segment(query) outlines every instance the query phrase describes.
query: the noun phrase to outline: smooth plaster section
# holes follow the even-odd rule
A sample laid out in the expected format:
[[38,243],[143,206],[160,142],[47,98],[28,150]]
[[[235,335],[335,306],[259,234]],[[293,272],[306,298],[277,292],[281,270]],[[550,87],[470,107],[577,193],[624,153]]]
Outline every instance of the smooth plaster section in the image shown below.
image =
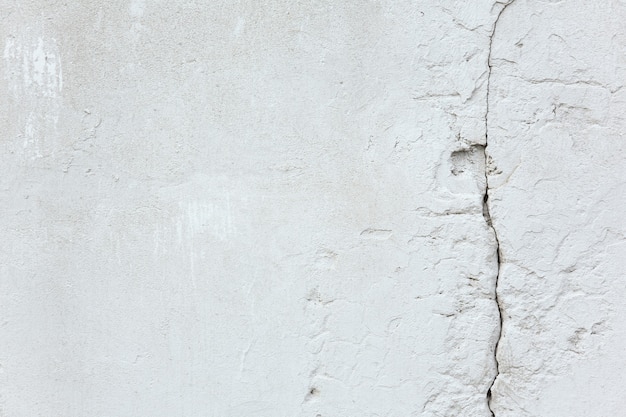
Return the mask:
[[497,8],[488,0],[471,4],[397,1],[373,2],[193,2],[121,1],[64,3],[37,0],[28,4],[4,1],[2,83],[2,200],[4,207],[2,253],[2,411],[10,416],[325,416],[490,415],[486,396],[495,374],[494,348],[499,328],[494,292],[497,263],[494,238],[481,213],[485,189],[484,156],[478,151],[485,139],[486,47]]

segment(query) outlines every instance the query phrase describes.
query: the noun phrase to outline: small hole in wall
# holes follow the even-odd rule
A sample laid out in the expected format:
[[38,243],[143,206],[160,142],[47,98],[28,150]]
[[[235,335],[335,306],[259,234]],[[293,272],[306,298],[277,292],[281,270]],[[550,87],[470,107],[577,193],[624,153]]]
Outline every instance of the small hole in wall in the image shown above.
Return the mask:
[[313,387],[311,388],[310,388],[305,397],[304,401],[309,402],[307,401],[312,401],[316,400],[320,393],[320,392],[317,388]]

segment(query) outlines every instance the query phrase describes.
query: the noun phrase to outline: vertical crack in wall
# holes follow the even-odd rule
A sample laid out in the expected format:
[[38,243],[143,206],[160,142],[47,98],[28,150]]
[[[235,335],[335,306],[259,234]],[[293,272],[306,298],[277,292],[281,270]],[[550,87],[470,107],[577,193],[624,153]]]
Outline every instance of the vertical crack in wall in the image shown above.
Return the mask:
[[490,94],[492,66],[491,60],[493,41],[499,20],[506,8],[512,4],[515,0],[510,0],[505,3],[496,2],[496,4],[503,4],[495,19],[489,39],[489,44],[487,60],[487,82],[485,124],[485,145],[483,148],[485,161],[484,165],[485,169],[485,191],[483,199],[483,215],[487,224],[492,229],[496,244],[497,268],[494,289],[494,298],[497,305],[499,316],[499,326],[497,340],[494,349],[494,357],[496,368],[496,372],[491,384],[487,392],[487,405],[493,417],[495,417],[495,413],[491,407],[492,395],[492,390],[499,373],[499,365],[497,357],[498,348],[502,335],[503,313],[498,294],[498,288],[501,266],[501,262],[500,243],[497,232],[492,221],[489,208],[489,171],[491,163],[487,150],[489,143],[489,126],[488,126],[490,107]]

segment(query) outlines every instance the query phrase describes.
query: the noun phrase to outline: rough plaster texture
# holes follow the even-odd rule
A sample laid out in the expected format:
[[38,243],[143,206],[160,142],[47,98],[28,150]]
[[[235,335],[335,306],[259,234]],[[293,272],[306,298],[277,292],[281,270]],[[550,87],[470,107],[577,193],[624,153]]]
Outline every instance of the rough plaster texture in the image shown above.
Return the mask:
[[626,222],[623,217],[626,204],[626,83],[626,1],[593,2],[582,0],[555,2],[517,0],[502,13],[497,26],[492,47],[488,128],[489,178],[490,210],[500,243],[501,269],[498,284],[498,293],[503,315],[503,331],[497,354],[500,373],[493,389],[493,408],[497,416],[525,417],[529,416],[571,417],[625,415],[626,357]]
[[0,39],[4,44],[0,83],[1,152],[0,283],[0,415],[10,417],[53,416],[386,417],[437,416],[616,416],[626,407],[620,391],[626,364],[624,225],[621,210],[626,202],[624,140],[626,105],[624,56],[626,4],[620,2],[518,0],[509,5],[491,0],[459,1],[300,2],[126,1],[0,1]]

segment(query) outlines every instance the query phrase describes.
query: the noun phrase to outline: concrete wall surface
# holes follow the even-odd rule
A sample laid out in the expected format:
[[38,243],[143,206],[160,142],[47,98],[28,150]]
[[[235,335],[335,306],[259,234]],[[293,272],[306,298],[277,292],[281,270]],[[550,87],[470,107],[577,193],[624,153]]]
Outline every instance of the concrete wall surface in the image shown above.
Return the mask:
[[0,0],[0,300],[0,417],[411,417],[617,417],[626,411],[626,220],[626,0],[545,0],[213,1],[205,0]]

